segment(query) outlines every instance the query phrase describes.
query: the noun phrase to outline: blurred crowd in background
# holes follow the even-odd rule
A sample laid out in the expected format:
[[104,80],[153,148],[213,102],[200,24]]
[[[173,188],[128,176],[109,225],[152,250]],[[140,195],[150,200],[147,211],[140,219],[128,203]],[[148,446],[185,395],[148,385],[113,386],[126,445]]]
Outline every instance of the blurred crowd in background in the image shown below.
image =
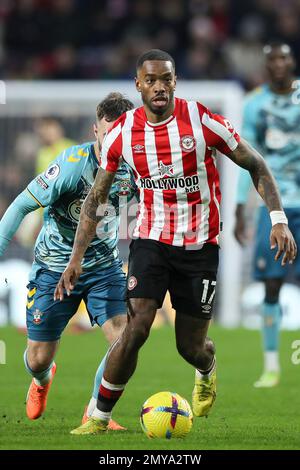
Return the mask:
[[[297,58],[300,52],[300,0],[0,0],[0,80],[74,80],[134,79],[136,60],[139,54],[150,48],[162,48],[175,57],[178,79],[211,80],[237,80],[246,91],[265,81],[262,45],[272,40],[282,40],[290,44]],[[75,112],[67,117],[56,113],[53,117],[42,112],[38,115],[0,115],[0,218],[12,201],[36,174],[45,170],[50,162],[65,148],[73,144],[94,139],[91,133],[92,115],[88,118]],[[5,263],[17,260],[20,279],[20,262],[24,261],[24,283],[17,279],[17,284],[10,289],[0,282],[0,327],[7,311],[17,312],[22,310],[21,306],[12,308],[12,301],[22,295],[15,295],[16,289],[23,285],[25,290],[27,274],[32,258],[32,247],[42,221],[41,211],[30,218],[27,224],[23,224],[1,260]],[[127,245],[124,241],[120,246],[122,258],[127,258]],[[13,264],[4,268],[15,274],[17,267]]]
[[[139,54],[152,47],[162,48],[170,52],[176,60],[179,79],[236,80],[248,91],[264,80],[262,46],[266,41],[277,38],[285,39],[294,48],[296,55],[300,52],[300,0],[73,0],[0,0],[0,80],[17,79],[25,80],[46,79],[52,80],[61,79],[132,79],[135,74],[135,63]],[[64,135],[77,142],[93,137],[89,133],[89,125],[74,115],[74,119],[60,119],[56,125],[53,121],[19,118],[1,120],[0,137],[0,158],[2,170],[0,177],[1,192],[0,201],[0,217],[9,203],[36,173],[47,167],[50,158],[42,158],[46,154],[55,157],[60,144],[65,145]]]
[[288,42],[294,49],[297,56],[300,51],[300,0],[89,0],[0,0],[0,75],[6,79],[122,79],[133,78],[136,59],[141,52],[154,47],[168,50],[177,61],[177,71],[180,78],[191,79],[236,79],[248,90],[263,80],[261,45],[271,39],[281,39]]
[[[26,119],[28,129],[24,128],[14,134],[12,132],[13,124],[17,129],[17,118],[11,119],[9,127],[8,131],[5,137],[9,141],[10,145],[9,154],[3,153],[0,158],[3,170],[0,174],[1,197],[0,200],[0,217],[2,211],[1,202],[6,196],[10,199],[15,198],[23,187],[37,174],[44,172],[53,159],[57,157],[63,150],[71,146],[79,143],[85,136],[76,134],[76,140],[65,137],[66,128],[70,127],[63,120],[52,117],[45,117],[36,119]],[[72,133],[77,133],[74,128]],[[85,138],[90,137],[87,134]]]

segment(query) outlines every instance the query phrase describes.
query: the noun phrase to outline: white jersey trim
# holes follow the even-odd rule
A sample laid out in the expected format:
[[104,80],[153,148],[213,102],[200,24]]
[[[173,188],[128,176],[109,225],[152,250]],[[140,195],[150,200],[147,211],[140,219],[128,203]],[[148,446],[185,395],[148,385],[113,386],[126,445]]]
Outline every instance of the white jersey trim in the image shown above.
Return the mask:
[[119,123],[115,128],[110,131],[104,139],[101,151],[101,167],[105,170],[107,169],[108,163],[107,155],[109,151],[111,146],[115,141],[117,139],[121,132],[121,123]]
[[197,165],[198,171],[200,174],[200,191],[202,203],[200,208],[196,210],[201,210],[200,219],[200,224],[197,236],[197,245],[207,241],[209,234],[210,198],[210,191],[207,178],[207,173],[205,164],[206,142],[203,134],[203,130],[200,118],[197,102],[191,101],[187,103],[190,116],[193,133],[197,143],[196,145]]
[[[154,189],[153,192],[153,208],[152,206],[153,214],[153,218],[149,235],[149,239],[159,240],[161,234],[163,230],[165,218],[164,208],[163,189]],[[146,155],[151,157],[147,160],[150,178],[157,179],[157,170],[159,166],[155,138],[155,130],[150,126],[146,122],[145,129],[145,145]]]
[[[177,211],[177,221],[174,233],[173,244],[177,246],[183,246],[184,242],[184,235],[188,232],[189,218],[189,205],[187,195],[183,193],[176,189]],[[170,146],[171,151],[172,163],[178,170],[180,175],[184,176],[184,173],[182,157],[182,152],[178,143],[180,142],[180,136],[178,128],[177,119],[172,120],[167,126],[168,133]]]
[[234,136],[227,128],[217,121],[211,118],[207,113],[203,113],[202,118],[202,123],[209,129],[220,137],[222,138],[222,139],[228,146],[232,151],[237,147],[238,143]]

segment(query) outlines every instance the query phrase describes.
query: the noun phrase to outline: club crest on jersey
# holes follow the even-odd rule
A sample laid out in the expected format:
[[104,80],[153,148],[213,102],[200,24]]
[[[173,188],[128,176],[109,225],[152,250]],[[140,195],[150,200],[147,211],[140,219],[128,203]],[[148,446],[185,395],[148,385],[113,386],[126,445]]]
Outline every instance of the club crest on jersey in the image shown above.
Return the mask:
[[130,278],[128,280],[128,290],[132,290],[136,287],[137,283],[137,280],[135,276],[130,276]]
[[55,178],[59,175],[60,169],[59,165],[57,164],[53,164],[48,168],[44,174],[47,179],[50,180]]
[[139,144],[135,144],[137,145],[133,146],[133,149],[135,153],[142,153],[144,150],[144,145]]
[[193,151],[196,147],[196,141],[194,137],[190,135],[184,135],[180,140],[180,145],[181,149],[185,152],[189,152]]
[[73,221],[78,222],[79,222],[81,207],[84,201],[84,199],[76,199],[69,204],[68,209],[68,214]]
[[126,179],[122,180],[117,183],[118,187],[118,195],[121,196],[125,196],[129,194],[131,185],[130,180],[124,180]]
[[33,314],[33,322],[36,324],[40,324],[42,320],[41,318],[43,315],[43,313],[38,309],[37,308]]
[[161,161],[160,160],[159,167],[159,172],[161,177],[167,176],[172,177],[174,176],[174,165],[166,165]]

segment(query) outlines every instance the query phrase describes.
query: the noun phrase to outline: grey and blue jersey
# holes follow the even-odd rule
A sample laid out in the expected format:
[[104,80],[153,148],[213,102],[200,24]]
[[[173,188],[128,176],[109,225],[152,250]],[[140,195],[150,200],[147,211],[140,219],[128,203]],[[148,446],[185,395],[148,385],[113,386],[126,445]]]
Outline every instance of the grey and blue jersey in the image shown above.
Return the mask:
[[[300,107],[298,102],[295,98],[295,92],[287,94],[275,94],[266,83],[249,94],[245,101],[242,132],[242,136],[263,155],[276,180],[279,187],[284,208],[300,208]],[[238,203],[244,203],[247,199],[247,184],[243,185],[240,180],[238,194]]]
[[[245,102],[242,135],[247,141],[263,155],[278,185],[282,200],[282,204],[289,221],[289,227],[297,243],[300,243],[300,234],[299,230],[300,224],[300,107],[295,97],[295,92],[283,95],[273,93],[269,86],[265,84],[248,95]],[[267,208],[262,205],[259,210],[255,240],[254,267],[254,277],[258,280],[275,279],[273,278],[284,279],[290,266],[282,266],[280,262],[274,260],[274,254],[270,249],[270,239],[271,223]],[[251,184],[251,178],[248,171],[241,170],[238,185],[237,204],[243,204],[247,202],[248,194]],[[296,276],[300,275],[300,260],[298,256],[293,266]]]
[[[45,208],[44,223],[36,241],[34,252],[34,261],[30,279],[34,278],[36,271],[42,267],[51,271],[63,272],[69,260],[72,250],[76,230],[80,215],[81,206],[94,181],[99,165],[94,149],[94,143],[87,143],[68,148],[57,157],[43,174],[38,175],[18,197],[10,207],[0,223],[0,255],[20,222],[19,218],[40,206]],[[114,181],[109,194],[109,208],[97,233],[86,252],[82,263],[83,269],[108,268],[118,257],[118,239],[120,212],[122,208],[136,193],[136,187],[131,169],[123,162],[116,172]]]
[[92,241],[85,254],[82,265],[84,270],[71,295],[66,297],[61,301],[53,301],[53,295],[61,272],[65,269],[71,254],[82,204],[94,181],[99,165],[94,149],[94,143],[87,143],[70,147],[59,155],[52,163],[45,172],[37,176],[9,207],[0,222],[0,257],[25,216],[39,207],[44,207],[44,223],[36,241],[34,253],[35,255],[28,286],[28,299],[26,313],[28,336],[32,341],[55,341],[59,339],[68,322],[76,312],[81,301],[84,300],[92,324],[96,323],[101,326],[116,315],[126,314],[125,296],[126,292],[126,277],[121,267],[122,263],[118,258],[119,219],[121,209],[137,192],[131,169],[124,162],[118,167],[109,195],[109,199],[105,215],[97,230],[97,235]]

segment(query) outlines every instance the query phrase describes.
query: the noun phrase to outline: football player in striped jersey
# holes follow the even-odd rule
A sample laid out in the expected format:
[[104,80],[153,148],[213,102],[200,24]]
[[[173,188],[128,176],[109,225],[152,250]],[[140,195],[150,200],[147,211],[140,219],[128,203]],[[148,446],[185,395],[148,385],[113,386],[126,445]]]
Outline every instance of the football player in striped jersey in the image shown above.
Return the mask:
[[123,333],[110,350],[98,395],[97,406],[89,420],[77,429],[73,430],[72,434],[96,434],[106,430],[113,409],[136,367],[139,350],[148,337],[157,310],[161,305],[168,289],[176,312],[175,329],[177,348],[182,357],[197,369],[193,396],[193,411],[196,416],[207,416],[216,396],[216,364],[214,343],[207,335],[213,308],[218,262],[220,219],[220,197],[219,178],[216,162],[216,150],[227,156],[238,165],[248,170],[258,191],[271,213],[279,213],[283,218],[275,220],[271,232],[272,245],[277,245],[277,260],[283,253],[283,263],[292,262],[296,254],[296,246],[285,219],[276,184],[263,158],[240,137],[227,119],[212,112],[200,103],[174,97],[176,80],[174,59],[167,53],[159,50],[152,50],[143,54],[137,61],[136,87],[143,100],[143,106],[127,112],[116,122],[103,143],[102,160],[95,182],[83,206],[70,261],[57,287],[57,296],[61,295],[64,287],[71,293],[81,273],[81,263],[85,252],[94,236],[97,224],[102,217],[96,214],[99,203],[104,211],[109,190],[122,157],[133,170],[140,193],[140,209],[130,248],[129,267],[127,286],[128,310],[128,321]]

